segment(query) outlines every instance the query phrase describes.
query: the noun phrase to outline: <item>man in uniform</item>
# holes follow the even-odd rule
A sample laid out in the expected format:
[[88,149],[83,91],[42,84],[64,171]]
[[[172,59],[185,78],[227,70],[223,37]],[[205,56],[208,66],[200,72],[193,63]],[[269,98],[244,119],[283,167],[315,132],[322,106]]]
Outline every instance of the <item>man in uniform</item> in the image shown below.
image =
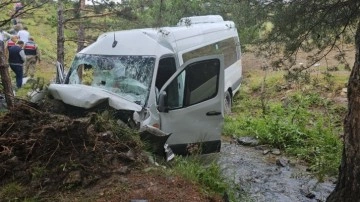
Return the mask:
[[26,57],[25,69],[23,77],[27,77],[28,75],[29,74],[31,78],[33,78],[35,73],[35,66],[37,61],[40,62],[40,52],[37,45],[32,37],[29,37],[29,41],[25,43],[24,50]]
[[16,35],[11,35],[10,39],[6,41],[5,48],[6,46],[5,51],[5,55],[7,60],[9,56],[9,51],[10,47],[15,46],[18,40],[18,36]]

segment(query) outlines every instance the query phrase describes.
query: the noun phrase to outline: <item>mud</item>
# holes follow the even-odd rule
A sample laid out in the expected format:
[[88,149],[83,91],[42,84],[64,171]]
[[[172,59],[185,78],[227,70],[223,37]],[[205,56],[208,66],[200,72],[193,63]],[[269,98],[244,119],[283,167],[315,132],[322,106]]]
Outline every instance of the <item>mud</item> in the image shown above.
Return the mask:
[[278,155],[268,154],[264,155],[262,150],[255,149],[255,147],[242,146],[237,144],[223,143],[220,155],[218,162],[224,175],[227,178],[240,188],[238,193],[247,194],[246,198],[251,201],[262,202],[287,202],[291,201],[302,202],[325,201],[327,197],[335,187],[335,179],[328,179],[324,182],[320,182],[310,173],[306,171],[306,167],[291,160],[285,165],[280,165],[276,163],[278,159],[284,159],[285,157]]
[[[62,115],[49,113],[44,111],[29,103],[19,104],[19,105],[0,119],[0,174],[1,178],[0,182],[0,186],[13,181],[17,181],[23,184],[32,184],[33,188],[41,187],[50,190],[56,190],[65,188],[70,184],[86,186],[94,182],[100,178],[105,177],[125,166],[125,164],[134,166],[146,162],[146,157],[142,155],[140,145],[135,141],[123,138],[131,131],[125,128],[117,130],[113,130],[111,122],[107,119],[94,113],[89,113],[88,116],[81,118],[72,118]],[[76,180],[73,179],[72,175],[77,175]],[[52,176],[58,176],[53,179]]]

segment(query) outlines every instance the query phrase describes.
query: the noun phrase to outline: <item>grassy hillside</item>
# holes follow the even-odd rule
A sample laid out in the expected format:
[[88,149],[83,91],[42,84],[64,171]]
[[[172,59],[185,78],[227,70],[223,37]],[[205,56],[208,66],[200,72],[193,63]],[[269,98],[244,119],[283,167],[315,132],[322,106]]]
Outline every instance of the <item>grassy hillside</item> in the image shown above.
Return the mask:
[[[346,85],[349,77],[350,71],[346,69],[330,56],[326,61],[321,61],[318,66],[303,72],[292,71],[290,76],[286,71],[261,70],[262,59],[247,53],[244,56],[244,78],[240,93],[236,96],[232,115],[226,118],[224,129],[224,134],[230,136],[252,136],[258,138],[262,144],[268,145],[272,148],[278,148],[302,162],[306,162],[312,171],[321,178],[327,175],[337,175],[342,149],[343,122],[347,109]],[[349,62],[353,61],[353,48],[349,47]]]
[[[35,75],[36,79],[42,80],[44,84],[48,84],[54,79],[55,75],[55,66],[57,55],[56,47],[57,45],[57,28],[54,23],[54,18],[57,12],[55,5],[46,5],[45,7],[35,10],[20,17],[20,22],[22,25],[27,27],[30,34],[34,39],[38,46],[41,53],[41,62],[36,64],[36,71]],[[76,43],[69,41],[65,41],[65,64],[67,68],[70,65],[76,51]],[[17,96],[26,98],[26,93],[33,87],[30,83],[25,85],[17,92]],[[11,12],[11,6],[9,5],[6,12],[0,12],[0,19],[4,19],[8,18],[8,13]],[[14,26],[10,23],[1,28],[6,31],[10,31]],[[15,78],[14,73],[10,70],[11,79],[14,84]],[[67,31],[64,35],[68,35],[72,34]]]

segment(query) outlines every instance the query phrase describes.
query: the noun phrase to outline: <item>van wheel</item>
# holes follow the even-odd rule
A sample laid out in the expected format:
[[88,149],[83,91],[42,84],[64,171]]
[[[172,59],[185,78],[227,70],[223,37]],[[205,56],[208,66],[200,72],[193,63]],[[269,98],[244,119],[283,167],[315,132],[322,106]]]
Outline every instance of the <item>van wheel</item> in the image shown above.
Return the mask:
[[232,102],[232,98],[230,93],[228,92],[230,91],[226,91],[225,93],[224,104],[224,110],[225,114],[230,114],[231,112]]

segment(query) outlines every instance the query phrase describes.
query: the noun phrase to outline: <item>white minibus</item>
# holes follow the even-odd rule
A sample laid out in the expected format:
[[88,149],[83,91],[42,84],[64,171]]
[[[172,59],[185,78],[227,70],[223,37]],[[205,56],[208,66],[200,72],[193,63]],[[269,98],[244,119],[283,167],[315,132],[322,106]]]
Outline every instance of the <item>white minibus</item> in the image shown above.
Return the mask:
[[[152,126],[171,134],[166,142],[175,153],[182,154],[188,153],[190,147],[201,146],[201,153],[215,152],[220,150],[221,143],[220,139],[224,114],[231,111],[232,98],[239,89],[242,75],[240,44],[236,27],[232,21],[225,21],[219,15],[183,17],[175,27],[150,28],[127,30],[104,33],[98,37],[96,41],[76,54],[71,66],[62,83],[50,84],[49,90],[53,97],[67,104],[88,109],[104,103],[117,110],[124,112],[123,121],[130,122],[137,127]],[[63,76],[63,72],[59,71],[60,77]]]

